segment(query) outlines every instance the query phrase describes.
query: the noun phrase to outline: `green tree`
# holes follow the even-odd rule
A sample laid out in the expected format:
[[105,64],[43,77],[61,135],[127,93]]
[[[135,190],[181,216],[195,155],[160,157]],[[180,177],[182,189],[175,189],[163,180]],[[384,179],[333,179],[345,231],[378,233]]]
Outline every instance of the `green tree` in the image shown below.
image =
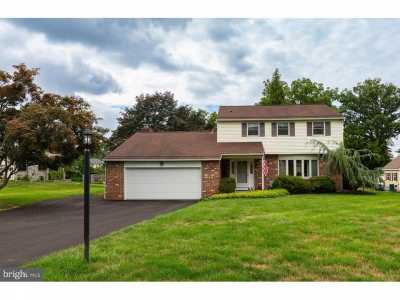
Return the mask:
[[110,141],[110,148],[112,149],[118,146],[129,137],[135,133],[141,130],[146,126],[150,128],[154,131],[197,131],[207,129],[207,119],[208,115],[206,111],[200,109],[196,110],[189,105],[177,106],[177,102],[171,92],[161,93],[157,92],[153,94],[140,95],[136,97],[136,103],[131,107],[124,110],[120,118],[118,118],[118,127],[112,134]]
[[207,122],[206,128],[209,129],[215,129],[217,126],[217,112],[212,112],[209,116]]
[[280,105],[289,103],[287,97],[289,89],[287,83],[281,80],[281,75],[278,69],[276,68],[273,73],[271,79],[267,79],[264,83],[264,87],[261,98],[259,104],[262,105]]
[[29,141],[24,141],[24,144],[19,144],[10,131],[9,125],[20,113],[22,108],[29,99],[36,99],[40,97],[41,90],[39,86],[34,83],[34,79],[38,73],[38,69],[34,68],[30,69],[23,64],[13,66],[15,71],[9,73],[0,69],[0,189],[6,186],[12,175],[16,173],[15,163],[30,149]]
[[[38,73],[38,69],[30,69],[23,64],[14,67],[15,71],[11,74],[0,70],[0,181],[0,189],[6,185],[12,174],[16,172],[17,168],[32,163],[48,166],[53,169],[57,169],[64,164],[68,164],[78,157],[83,151],[83,129],[96,124],[96,118],[88,103],[81,98],[44,93],[40,87],[35,84],[34,79]],[[94,125],[93,134],[92,151],[96,151],[104,138],[105,130]]]
[[368,79],[358,85],[351,90],[345,90],[339,94],[339,100],[341,104],[340,109],[344,116],[344,142],[346,147],[354,149],[367,149],[375,155],[371,157],[362,157],[363,163],[371,169],[384,166],[391,158],[390,147],[393,138],[399,135],[400,131],[400,89],[393,84],[389,83],[382,83],[381,79]]
[[345,148],[344,144],[340,143],[337,148],[332,150],[325,144],[317,140],[313,140],[314,144],[319,147],[322,158],[326,163],[326,168],[329,175],[343,174],[343,179],[347,182],[350,188],[355,191],[360,187],[373,187],[378,183],[381,173],[382,173],[380,169],[371,170],[361,162],[363,159],[375,156],[375,154],[368,150],[357,150]]
[[336,99],[337,89],[325,88],[323,84],[321,83],[314,82],[310,79],[306,78],[303,78],[292,81],[290,87],[288,97],[290,103],[303,104],[324,104],[332,106],[332,101]]
[[126,108],[118,119],[118,127],[114,130],[110,139],[111,148],[115,148],[127,139],[128,137],[141,130],[146,126],[150,127],[155,131],[163,131],[168,130],[177,104],[173,94],[169,92],[161,93],[157,92],[153,94],[142,94],[136,97],[136,102],[132,107]]
[[174,110],[173,115],[168,123],[168,130],[175,131],[195,131],[204,130],[207,123],[207,117],[208,115],[206,111],[199,109],[195,110],[189,105],[183,105],[178,107]]

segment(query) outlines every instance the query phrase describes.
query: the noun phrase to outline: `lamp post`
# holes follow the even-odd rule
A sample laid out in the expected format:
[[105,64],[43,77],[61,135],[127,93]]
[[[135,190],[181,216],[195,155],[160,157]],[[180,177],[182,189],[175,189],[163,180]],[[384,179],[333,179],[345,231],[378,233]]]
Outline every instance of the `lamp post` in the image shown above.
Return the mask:
[[85,129],[83,132],[85,150],[84,148],[84,257],[87,262],[89,262],[89,223],[90,223],[89,219],[90,213],[89,215],[90,201],[90,151],[89,147],[91,143],[91,139],[92,133],[90,129]]

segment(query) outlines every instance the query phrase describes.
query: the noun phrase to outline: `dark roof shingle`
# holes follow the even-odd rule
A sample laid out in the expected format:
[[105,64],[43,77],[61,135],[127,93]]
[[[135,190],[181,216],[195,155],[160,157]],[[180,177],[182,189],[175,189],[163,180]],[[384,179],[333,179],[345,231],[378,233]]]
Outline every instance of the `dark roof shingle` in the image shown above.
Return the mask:
[[341,118],[342,116],[337,110],[324,104],[308,105],[298,105],[294,104],[292,105],[279,105],[263,106],[259,105],[245,106],[220,106],[218,114],[218,119],[263,119],[296,118],[336,118]]
[[141,159],[219,159],[222,154],[259,154],[263,153],[263,147],[261,142],[217,143],[217,138],[215,133],[207,132],[150,132],[147,133],[139,132],[133,135],[113,151],[106,156],[106,160]]

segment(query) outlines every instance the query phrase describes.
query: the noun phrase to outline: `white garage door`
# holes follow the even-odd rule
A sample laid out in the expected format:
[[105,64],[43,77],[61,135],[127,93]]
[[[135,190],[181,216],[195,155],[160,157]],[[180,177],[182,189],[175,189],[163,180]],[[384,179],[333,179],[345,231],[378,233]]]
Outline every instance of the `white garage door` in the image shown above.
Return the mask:
[[170,200],[174,199],[181,200],[193,200],[201,198],[201,169],[196,167],[186,167],[182,168],[176,167],[148,168],[126,167],[125,170],[125,200]]

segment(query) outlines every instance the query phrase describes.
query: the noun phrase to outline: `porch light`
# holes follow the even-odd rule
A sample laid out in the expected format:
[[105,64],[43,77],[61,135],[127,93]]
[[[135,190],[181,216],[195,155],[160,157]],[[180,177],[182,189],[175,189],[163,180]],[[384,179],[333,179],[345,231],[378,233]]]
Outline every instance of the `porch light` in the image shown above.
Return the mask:
[[85,130],[84,128],[83,134],[84,140],[84,144],[86,147],[90,146],[90,145],[92,141],[92,133],[90,129],[86,128]]

